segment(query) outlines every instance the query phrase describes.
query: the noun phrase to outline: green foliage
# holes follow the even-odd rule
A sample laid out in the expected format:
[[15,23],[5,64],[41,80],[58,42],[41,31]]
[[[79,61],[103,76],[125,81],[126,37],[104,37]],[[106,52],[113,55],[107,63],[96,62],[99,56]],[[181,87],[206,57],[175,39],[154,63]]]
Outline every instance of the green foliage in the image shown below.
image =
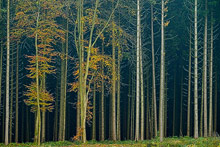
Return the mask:
[[[160,142],[159,138],[157,139],[148,140],[135,142],[135,141],[130,140],[122,141],[109,141],[107,140],[99,142],[94,140],[86,142],[87,143],[83,144],[79,142],[62,141],[56,142],[52,142],[42,143],[41,147],[60,146],[84,146],[93,147],[98,146],[102,147],[107,146],[112,147],[110,146],[118,147],[116,146],[124,147],[131,146],[135,147],[139,147],[144,146],[142,147],[151,146],[156,146],[165,147],[169,146],[182,147],[205,147],[210,146],[208,147],[215,146],[220,146],[220,138],[215,137],[203,138],[203,137],[196,139],[189,137],[179,137],[181,138],[175,137],[171,137],[173,138],[165,138],[163,142]],[[35,146],[35,144],[33,143],[25,143],[17,144],[13,143],[8,146],[11,146],[26,147]],[[0,146],[3,146],[3,144],[0,144]]]

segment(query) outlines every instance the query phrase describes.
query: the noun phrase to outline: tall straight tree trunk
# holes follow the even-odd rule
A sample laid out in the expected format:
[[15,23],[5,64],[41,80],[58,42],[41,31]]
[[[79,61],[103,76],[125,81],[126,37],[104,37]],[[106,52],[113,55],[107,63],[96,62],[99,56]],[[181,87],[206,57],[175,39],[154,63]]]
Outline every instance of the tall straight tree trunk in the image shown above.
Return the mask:
[[9,129],[8,131],[9,125],[9,78],[10,74],[9,76],[10,58],[10,0],[8,0],[7,3],[7,55],[6,72],[6,105],[5,110],[6,108],[5,113],[6,113],[5,116],[5,131],[4,129],[5,133],[5,145],[8,145],[8,141],[10,141],[8,139],[9,135],[8,137]]
[[175,70],[174,77],[174,91],[173,104],[173,120],[172,125],[173,127],[172,132],[173,130],[172,135],[173,136],[175,136],[175,125],[176,119],[175,121],[176,117],[176,112],[175,114],[176,110],[176,72]]
[[14,93],[13,95],[14,90],[12,89],[14,89],[13,85],[14,81],[14,75],[13,77],[14,73],[13,65],[14,63],[13,50],[12,48],[11,57],[11,84],[10,89],[11,87],[10,97],[11,95],[10,102],[10,117],[9,121],[10,119],[9,126],[9,132],[10,130],[9,135],[9,141],[11,144],[12,140],[12,128],[13,114],[13,97]]
[[165,80],[165,56],[164,39],[164,0],[161,0],[161,59],[160,80],[160,99],[159,116],[159,123],[160,137],[160,141],[163,141],[163,135],[164,135],[163,131],[164,126],[163,119],[163,114],[164,108],[163,110],[164,102],[164,94],[165,90],[164,92]]
[[154,103],[154,105],[152,106],[154,109],[154,113],[153,111],[154,117],[154,134],[156,138],[157,134],[157,111],[156,96],[156,89],[155,74],[155,66],[154,51],[154,15],[153,4],[151,4],[151,38],[152,46],[151,44],[152,49],[151,53],[152,51],[152,96]]
[[[209,137],[211,137],[213,132],[213,12],[211,12],[211,37],[210,52],[210,62],[209,69],[210,67],[209,72],[209,94],[210,100],[209,105],[210,103],[209,110]],[[207,18],[207,13],[206,16]],[[207,3],[207,0],[206,1]],[[216,103],[217,105],[217,102]]]
[[[200,118],[200,131],[199,129],[200,133],[199,131],[201,138],[203,135],[203,127],[204,129],[203,125],[204,113],[204,87],[203,89],[204,85],[204,78],[202,78],[202,91],[201,102]],[[202,74],[202,77],[204,76],[203,72]]]
[[183,117],[182,119],[183,115],[183,81],[184,77],[183,79],[184,74],[183,76],[183,71],[182,69],[181,78],[181,91],[180,104],[180,130],[179,135],[182,136],[183,136],[182,129],[182,123]]
[[[30,115],[28,109],[28,107],[26,107],[26,124],[27,122],[26,127],[26,142],[29,142],[30,136],[30,129],[29,125],[30,119],[29,121]],[[23,113],[22,112],[22,114],[23,114]]]
[[[65,47],[65,53],[64,68],[64,86],[63,84],[64,88],[64,107],[63,118],[64,116],[63,121],[63,131],[62,129],[63,133],[62,140],[65,141],[66,131],[66,107],[67,91],[67,74],[68,66],[67,68],[68,64],[68,49],[69,45],[68,47],[69,37],[69,22],[67,18],[66,25],[66,32]],[[67,9],[67,14],[69,11],[68,12],[69,8],[67,8]]]
[[57,137],[58,132],[57,134],[58,128],[57,130],[58,124],[58,107],[59,103],[58,105],[59,93],[59,81],[58,83],[59,79],[59,74],[57,74],[58,79],[57,77],[56,90],[56,95],[55,106],[54,121],[54,127],[53,131],[54,129],[53,136],[53,140],[56,141],[58,140],[58,135]]
[[146,94],[147,92],[146,97],[146,110],[147,108],[146,113],[146,139],[149,139],[150,135],[150,131],[151,133],[150,128],[151,128],[150,125],[150,121],[149,120],[151,119],[150,114],[150,106],[149,102],[150,104],[149,93],[149,76],[147,76],[146,80],[147,78],[146,83],[147,87]]
[[128,111],[127,116],[127,132],[126,136],[127,134],[126,139],[129,140],[130,138],[130,133],[131,131],[130,132],[131,127],[130,126],[131,122],[130,124],[131,120],[131,109],[130,111],[131,107],[131,97],[132,93],[131,86],[131,80],[132,82],[131,77],[131,72],[129,69],[129,79],[128,92],[129,92],[128,95],[128,103],[127,107],[128,105],[127,109],[127,113]]
[[92,140],[96,140],[96,86],[94,82],[93,96],[93,111],[92,126]]
[[208,22],[207,18],[208,8],[207,9],[208,5],[207,7],[208,3],[207,0],[205,2],[205,24],[204,28],[205,26],[204,31],[204,49],[203,58],[204,56],[203,63],[203,67],[204,77],[203,75],[204,81],[204,87],[203,85],[204,91],[203,89],[204,95],[204,137],[207,137],[207,118],[208,120],[207,115],[207,22]]
[[190,113],[191,115],[190,110],[191,106],[190,108],[191,102],[191,55],[192,57],[191,52],[192,49],[191,44],[191,25],[190,27],[190,32],[189,36],[190,34],[189,47],[189,62],[188,77],[188,97],[187,112],[187,136],[190,136]]
[[[100,117],[101,115],[100,120],[101,120],[100,123],[100,135],[99,133],[100,137],[100,141],[104,141],[105,139],[105,125],[104,121],[105,123],[104,108],[104,77],[103,78],[102,76],[101,87],[101,100],[100,104],[101,103],[100,107],[101,111],[99,112],[101,113]],[[102,46],[102,57],[104,54],[104,41],[103,39]],[[102,65],[101,72],[103,76],[104,76],[104,65],[102,62]]]
[[[2,63],[3,59],[3,41],[1,41],[0,48],[1,48],[0,57],[0,109],[2,105],[1,101],[2,99],[2,67],[3,63],[2,65],[3,61]],[[1,109],[0,111],[1,113]]]
[[[63,134],[64,120],[64,82],[65,78],[64,80],[65,69],[65,65],[64,61],[65,63],[64,59],[61,59],[61,73],[60,77],[61,75],[60,82],[61,82],[60,85],[61,85],[60,88],[60,113],[59,117],[60,115],[59,122],[59,136],[58,140],[61,141],[65,141],[61,138],[63,138]],[[62,43],[62,52],[63,56],[65,54],[65,50],[64,43]]]
[[[46,131],[46,113],[44,110],[42,113],[42,123],[41,138],[41,142],[45,142],[45,138],[46,134],[45,135]],[[41,87],[42,91],[44,91],[46,87],[46,77],[45,72],[41,74],[43,74],[43,76],[41,82]]]
[[18,143],[18,117],[19,107],[18,103],[19,91],[19,43],[17,43],[17,48],[16,63],[16,116],[15,120],[16,118],[15,123],[15,142]]
[[118,57],[117,61],[118,59],[117,74],[117,78],[118,76],[117,81],[117,140],[120,141],[121,139],[121,128],[120,113],[120,91],[121,93],[120,88],[121,90],[120,85],[120,69],[121,71],[120,67],[121,61],[120,63],[121,57],[121,50],[119,46],[118,48]]
[[136,66],[136,113],[135,130],[135,141],[138,141],[139,139],[139,117],[140,101],[140,44],[141,44],[140,40],[142,39],[140,39],[141,35],[140,37],[141,32],[140,23],[140,2],[141,1],[137,0],[137,49],[136,53],[137,52],[136,56],[137,60],[136,58],[137,65]]
[[215,113],[214,122],[214,132],[216,136],[217,130],[217,106],[218,102],[217,97],[218,99],[217,91],[218,93],[217,89],[218,91],[217,87],[218,89],[217,81],[218,83],[217,71],[215,74],[215,102],[214,100],[215,104],[215,111],[214,115]]
[[110,125],[111,125],[110,129],[111,127],[110,134],[110,139],[112,140],[116,140],[116,73],[115,56],[115,25],[113,20],[112,25],[112,63],[113,61],[112,66],[112,96],[111,103],[112,107],[110,108],[111,114]]
[[35,133],[35,144],[36,142],[39,146],[40,145],[41,135],[41,120],[40,103],[40,99],[39,82],[39,69],[38,52],[38,32],[37,34],[39,24],[40,10],[40,6],[38,2],[38,9],[37,16],[36,27],[35,42],[36,58],[36,84],[37,100],[37,112],[36,116]]
[[135,75],[136,74],[132,73],[132,89],[131,104],[131,128],[130,139],[133,140],[134,140],[134,111],[135,107],[134,109],[135,105],[135,79],[134,81],[135,77]]
[[167,96],[168,89],[167,84],[168,86],[167,79],[168,81],[167,76],[167,74],[165,74],[165,92],[164,107],[164,137],[168,136],[167,135],[167,100],[168,94]]
[[194,7],[195,5],[194,10],[194,32],[195,30],[194,35],[194,138],[198,138],[198,38],[197,21],[197,6],[198,8],[197,0],[193,1],[195,2]]
[[144,126],[144,118],[145,120],[144,115],[144,88],[143,83],[144,85],[143,80],[143,66],[142,53],[141,38],[140,39],[140,85],[141,93],[140,91],[141,95],[141,123],[140,132],[141,130],[140,135],[140,140],[144,140],[144,129],[145,131]]

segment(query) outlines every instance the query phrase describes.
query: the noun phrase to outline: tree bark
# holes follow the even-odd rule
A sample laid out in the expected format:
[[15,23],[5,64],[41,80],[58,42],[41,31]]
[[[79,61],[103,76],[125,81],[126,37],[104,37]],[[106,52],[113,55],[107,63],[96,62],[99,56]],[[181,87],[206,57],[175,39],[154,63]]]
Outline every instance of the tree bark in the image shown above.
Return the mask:
[[141,33],[140,22],[140,2],[141,1],[137,0],[137,49],[136,54],[137,52],[136,56],[137,60],[136,58],[137,65],[136,66],[136,113],[135,130],[135,141],[138,141],[139,139],[139,117],[140,101],[140,43],[141,45],[140,39],[141,41],[140,36],[141,38],[140,33]]
[[197,22],[197,0],[193,1],[195,2],[194,7],[194,32],[195,30],[194,35],[194,138],[198,138],[198,39],[197,41],[198,37]]
[[9,122],[10,120],[9,125],[9,132],[10,130],[9,135],[9,141],[11,144],[12,140],[12,128],[13,114],[13,97],[14,93],[13,95],[14,90],[12,89],[14,89],[13,85],[14,81],[14,71],[13,66],[14,62],[13,49],[10,50],[12,50],[11,55],[11,84],[10,89],[11,87],[10,91],[11,89],[10,96],[11,96],[10,101],[10,117]]
[[203,63],[203,67],[204,77],[203,75],[204,81],[204,87],[203,85],[204,91],[203,89],[204,95],[204,137],[207,137],[207,118],[208,120],[207,115],[207,21],[208,23],[207,16],[208,10],[207,6],[208,4],[207,0],[205,2],[205,19],[204,34],[204,51],[203,58],[204,56]]
[[151,38],[152,46],[151,44],[152,49],[151,53],[152,51],[152,96],[154,103],[154,105],[152,106],[154,109],[154,113],[153,111],[154,117],[154,134],[156,138],[157,134],[157,111],[156,96],[156,89],[155,74],[155,66],[154,51],[154,15],[153,4],[151,4]]
[[5,131],[4,129],[5,133],[5,145],[8,145],[8,141],[10,141],[8,139],[9,135],[8,137],[9,129],[8,131],[9,125],[9,78],[10,74],[9,76],[10,58],[10,0],[8,0],[7,3],[7,55],[6,72],[6,105],[5,110],[6,108],[5,113],[6,113],[5,116]]
[[19,130],[18,125],[19,127],[18,123],[18,119],[19,113],[18,115],[19,109],[18,101],[19,93],[19,43],[17,43],[17,50],[16,61],[17,59],[16,64],[16,114],[15,129],[15,142],[18,143],[18,130],[19,132],[18,128]]
[[164,104],[164,94],[165,78],[165,57],[164,40],[164,0],[161,0],[161,61],[160,78],[160,101],[159,116],[159,120],[160,126],[159,124],[160,136],[160,141],[163,141],[163,137],[164,135],[163,131],[164,131],[163,115],[164,107],[163,108]]
[[140,82],[141,98],[141,126],[140,131],[141,129],[140,136],[140,140],[144,140],[144,118],[145,120],[144,115],[144,92],[143,77],[143,66],[142,53],[141,38],[140,41]]
[[176,113],[175,114],[176,110],[176,71],[174,74],[174,95],[173,100],[174,98],[173,103],[173,121],[172,125],[173,127],[172,132],[173,130],[172,136],[175,136],[175,121],[176,115],[175,117]]
[[191,102],[191,55],[192,57],[191,52],[192,48],[191,47],[191,25],[190,28],[190,32],[189,36],[190,34],[189,47],[189,62],[188,77],[188,97],[187,112],[187,136],[190,136],[190,116],[191,112],[190,114]]
[[96,140],[96,86],[94,82],[93,96],[93,113],[92,128],[92,140]]
[[[210,66],[209,73],[209,94],[210,100],[209,105],[210,103],[209,110],[209,137],[211,137],[213,132],[213,12],[211,12],[211,37],[210,52],[210,63],[209,68]],[[207,18],[207,13],[206,16]],[[207,0],[206,1],[207,3]],[[216,103],[217,105],[217,102]]]
[[120,67],[121,61],[120,63],[121,59],[121,50],[119,46],[118,49],[118,57],[117,61],[118,59],[117,74],[117,140],[120,141],[121,139],[121,128],[120,113],[120,91],[121,93],[120,88],[121,90],[120,85],[120,69],[121,71]]

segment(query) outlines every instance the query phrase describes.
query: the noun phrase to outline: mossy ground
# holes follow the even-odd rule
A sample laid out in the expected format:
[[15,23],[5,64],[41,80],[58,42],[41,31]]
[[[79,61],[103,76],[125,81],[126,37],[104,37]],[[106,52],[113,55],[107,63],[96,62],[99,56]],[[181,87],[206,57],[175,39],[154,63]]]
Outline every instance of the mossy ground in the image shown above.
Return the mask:
[[[220,147],[220,138],[218,137],[201,138],[195,139],[188,137],[173,137],[171,138],[165,138],[163,142],[160,142],[158,138],[150,140],[140,141],[137,142],[128,140],[129,141],[118,141],[116,142],[112,141],[108,141],[108,140],[100,142],[94,141],[88,141],[87,143],[83,144],[79,142],[72,142],[68,141],[60,142],[49,142],[43,143],[42,142],[41,147],[72,147],[76,146],[89,147],[130,147],[128,146],[137,147],[168,147],[166,146],[173,147]],[[15,144],[17,143],[12,143],[7,146],[14,147],[35,147],[37,146],[33,143],[23,143]],[[0,146],[4,146],[4,144],[0,144]]]

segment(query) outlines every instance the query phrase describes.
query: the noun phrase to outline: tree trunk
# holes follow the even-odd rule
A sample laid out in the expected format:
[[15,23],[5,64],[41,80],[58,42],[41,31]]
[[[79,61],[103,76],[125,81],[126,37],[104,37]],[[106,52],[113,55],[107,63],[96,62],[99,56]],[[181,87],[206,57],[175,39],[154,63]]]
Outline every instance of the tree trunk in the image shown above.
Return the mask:
[[6,71],[6,100],[5,121],[5,145],[8,145],[8,136],[9,138],[8,134],[9,130],[8,131],[9,125],[9,78],[10,74],[9,76],[10,58],[10,0],[8,0],[7,3],[7,56]]
[[164,133],[163,134],[164,127],[163,118],[163,114],[164,108],[163,110],[164,102],[164,94],[165,90],[164,92],[165,80],[165,57],[164,40],[164,0],[161,0],[161,61],[160,78],[160,105],[159,112],[160,112],[159,116],[159,120],[160,126],[159,124],[160,134],[160,141],[163,141],[163,137]]
[[18,103],[19,91],[19,43],[17,43],[17,50],[16,61],[17,59],[16,64],[16,114],[15,129],[15,142],[18,143],[18,117],[19,107]]
[[131,82],[132,80],[131,79],[132,75],[131,77],[131,72],[129,69],[129,79],[128,92],[129,90],[128,97],[128,103],[127,107],[128,105],[127,109],[127,113],[128,111],[127,116],[127,134],[126,139],[129,140],[130,140],[130,131],[131,133],[130,129],[132,128],[130,126],[131,122],[130,124],[131,120],[131,109],[130,111],[131,107],[131,97],[132,93],[131,86]]
[[135,105],[135,75],[136,74],[132,73],[132,90],[131,105],[131,128],[130,139],[133,140],[134,140],[134,115],[135,107],[134,109]]
[[[45,142],[45,138],[46,134],[45,135],[46,131],[46,113],[44,110],[42,113],[42,123],[41,138],[41,142]],[[46,76],[44,71],[43,76],[41,80],[41,87],[42,91],[45,91],[46,85]]]
[[207,137],[207,21],[208,23],[207,16],[208,10],[207,6],[208,4],[207,0],[205,2],[205,24],[204,28],[205,26],[204,31],[204,49],[203,58],[204,56],[203,63],[203,67],[204,77],[203,75],[204,81],[204,87],[203,85],[204,91],[203,89],[204,95],[204,137]]
[[[1,103],[2,97],[2,69],[3,63],[2,65],[3,61],[2,63],[3,59],[3,41],[1,41],[1,45],[0,46],[1,50],[0,55],[0,109],[2,106],[2,101]],[[0,112],[1,114],[1,109]]]
[[145,120],[144,115],[144,93],[143,78],[143,66],[142,53],[141,38],[140,39],[140,80],[141,96],[141,126],[140,130],[141,130],[140,136],[140,140],[144,140],[144,118]]
[[191,49],[192,51],[191,46],[191,25],[190,28],[190,33],[189,48],[189,62],[188,77],[188,97],[187,112],[187,136],[190,136],[190,113],[191,115],[190,110],[191,106],[190,108],[191,102],[191,55],[192,57],[191,53]]
[[121,56],[121,50],[119,46],[118,48],[118,57],[117,61],[118,59],[117,74],[117,78],[118,76],[117,81],[117,140],[120,141],[121,139],[121,128],[120,113],[120,91],[121,93],[120,88],[120,69],[121,71],[120,66],[121,62],[120,64]]
[[218,91],[217,87],[218,89],[217,81],[218,83],[217,71],[215,74],[215,102],[214,100],[215,104],[215,111],[214,115],[215,113],[214,122],[214,132],[216,135],[217,131],[217,111],[218,97],[218,93],[217,89]]
[[13,74],[14,76],[14,71],[13,67],[15,66],[13,66],[14,62],[13,51],[12,49],[11,56],[11,84],[10,89],[11,87],[10,97],[11,95],[10,102],[10,117],[9,121],[10,119],[9,126],[9,132],[10,130],[9,135],[9,141],[11,144],[12,140],[12,128],[13,114],[13,97],[14,93],[13,95],[14,90],[12,89],[14,89],[13,85],[14,81],[14,77]]
[[110,133],[110,139],[112,140],[116,140],[116,105],[115,107],[116,103],[116,75],[115,58],[115,43],[116,45],[115,40],[115,25],[113,21],[112,24],[112,97],[111,102],[112,106],[110,112],[111,110],[111,116],[110,123],[111,127],[109,128],[111,128]]
[[53,140],[56,141],[58,140],[58,135],[57,137],[58,133],[57,134],[58,131],[58,127],[57,129],[58,125],[58,107],[59,103],[58,105],[59,93],[59,81],[60,77],[59,79],[59,74],[57,74],[57,78],[56,91],[56,95],[55,106],[54,121],[54,129],[53,136]]
[[183,117],[182,119],[183,115],[183,83],[184,85],[183,81],[184,77],[183,78],[184,74],[183,76],[183,69],[182,72],[181,77],[182,75],[181,80],[181,91],[180,104],[180,130],[179,135],[182,136],[183,136],[182,129],[182,123]]
[[[210,89],[209,94],[210,100],[209,105],[210,103],[209,110],[209,137],[211,137],[213,132],[213,13],[211,13],[211,42],[210,46],[211,44],[210,49],[210,64],[209,68],[210,66],[209,75],[209,91]],[[206,16],[207,18],[207,13]],[[207,0],[206,1],[207,3]],[[217,102],[216,103],[217,105]]]
[[204,75],[202,72],[202,90],[201,103],[200,118],[200,137],[204,136],[203,135],[203,124],[204,114],[203,116],[204,112],[204,87],[203,89],[204,85],[204,77],[203,79]]
[[172,125],[173,127],[172,132],[173,130],[172,136],[175,136],[175,125],[176,119],[175,121],[176,115],[175,117],[176,113],[175,114],[176,110],[176,71],[174,74],[174,91],[173,104],[173,120]]
[[154,103],[154,105],[152,106],[154,109],[154,113],[153,111],[154,117],[154,134],[156,138],[157,134],[157,111],[156,96],[156,89],[155,74],[155,66],[154,51],[154,15],[153,4],[151,4],[151,33],[152,51],[151,50],[152,54],[152,96]]
[[195,30],[194,35],[194,138],[198,138],[198,42],[197,38],[198,40],[197,23],[197,0],[195,0],[194,15],[194,32]]
[[93,113],[92,128],[92,140],[96,140],[96,86],[94,82],[93,96]]
[[135,141],[138,141],[139,139],[139,117],[140,101],[139,103],[140,99],[140,44],[141,44],[140,40],[142,39],[140,39],[141,35],[140,37],[141,32],[140,23],[140,2],[141,1],[137,0],[137,49],[136,53],[137,51],[136,59],[137,57],[136,63],[137,61],[136,70],[136,113],[135,130]]
[[40,10],[40,6],[38,6],[37,18],[36,25],[35,43],[36,55],[36,84],[37,100],[37,112],[36,117],[35,132],[35,140],[34,142],[38,144],[39,145],[40,145],[41,135],[41,118],[40,105],[39,84],[39,68],[38,53],[38,32],[37,34],[39,24]]
[[[101,103],[100,101],[101,105],[100,106],[101,112],[99,113],[101,113],[100,117],[101,115],[100,119],[101,117],[100,121],[101,119],[100,124],[100,135],[99,133],[100,137],[100,141],[104,141],[105,139],[105,117],[104,113],[105,115],[104,110],[104,77],[103,78],[102,76],[101,87]],[[102,62],[102,65],[101,72],[103,76],[104,76],[104,65]],[[104,41],[103,39],[102,46],[102,55],[104,55]]]

